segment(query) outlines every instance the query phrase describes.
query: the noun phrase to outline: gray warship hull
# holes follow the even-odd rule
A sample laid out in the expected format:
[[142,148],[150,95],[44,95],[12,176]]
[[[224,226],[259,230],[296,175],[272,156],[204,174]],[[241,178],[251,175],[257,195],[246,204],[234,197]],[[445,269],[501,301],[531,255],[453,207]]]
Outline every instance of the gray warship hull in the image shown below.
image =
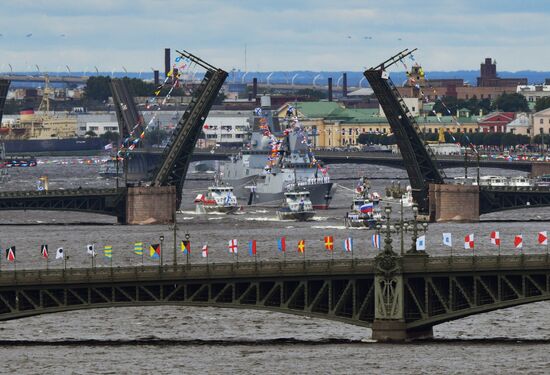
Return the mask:
[[[284,192],[288,190],[281,187],[277,187],[273,185],[268,185],[256,184],[258,175],[254,176],[249,176],[239,179],[224,179],[224,182],[234,187],[234,195],[242,202],[247,202],[244,204],[251,205],[279,206],[284,199]],[[312,204],[315,209],[328,209],[331,200],[335,189],[333,183],[329,182],[321,182],[309,184],[300,183],[298,188],[309,191]]]

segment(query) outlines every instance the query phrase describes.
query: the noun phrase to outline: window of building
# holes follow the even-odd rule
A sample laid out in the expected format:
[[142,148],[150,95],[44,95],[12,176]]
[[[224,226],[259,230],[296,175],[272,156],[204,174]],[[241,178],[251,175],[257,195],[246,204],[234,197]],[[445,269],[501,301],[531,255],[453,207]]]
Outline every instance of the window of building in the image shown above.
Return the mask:
[[541,118],[539,122],[541,123],[539,124],[543,124],[543,119]]
[[386,133],[387,129],[385,128],[383,128],[383,133]]
[[469,95],[467,93],[465,96],[465,99],[469,99]]
[[351,135],[352,135],[352,128],[349,128],[348,130],[348,134]]
[[481,94],[480,98],[481,96],[481,99],[484,99],[484,94]]

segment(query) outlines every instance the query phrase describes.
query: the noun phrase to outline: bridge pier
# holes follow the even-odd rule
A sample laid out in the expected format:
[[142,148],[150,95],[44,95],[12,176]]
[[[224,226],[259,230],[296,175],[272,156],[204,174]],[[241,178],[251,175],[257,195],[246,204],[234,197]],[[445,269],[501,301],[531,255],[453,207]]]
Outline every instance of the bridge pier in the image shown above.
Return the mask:
[[430,184],[429,188],[430,208],[430,217],[437,222],[446,221],[471,222],[478,222],[480,217],[480,195],[478,186],[466,185],[438,184]]
[[433,338],[433,328],[431,327],[420,329],[407,329],[405,321],[392,321],[376,320],[373,322],[372,329],[373,333],[372,338],[380,342],[389,342],[410,341],[418,339],[429,339]]
[[533,162],[531,165],[531,170],[530,177],[533,178],[544,175],[549,174],[550,174],[550,163],[546,162]]
[[174,222],[174,213],[176,209],[176,190],[175,186],[144,186],[140,187],[128,187],[126,206],[126,224],[168,224]]

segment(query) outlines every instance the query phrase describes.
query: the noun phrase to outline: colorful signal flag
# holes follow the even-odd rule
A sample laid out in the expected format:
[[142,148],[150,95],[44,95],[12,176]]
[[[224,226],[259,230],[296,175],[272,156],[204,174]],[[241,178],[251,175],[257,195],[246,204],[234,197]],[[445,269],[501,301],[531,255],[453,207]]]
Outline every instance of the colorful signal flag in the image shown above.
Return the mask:
[[161,245],[159,244],[151,244],[149,248],[150,253],[150,257],[156,259],[160,258],[161,250]]
[[110,245],[105,245],[103,251],[104,257],[108,258],[112,258],[112,246]]
[[48,251],[48,246],[47,244],[43,244],[41,247],[41,256],[46,259],[48,259],[49,254]]
[[305,251],[305,240],[301,239],[303,240],[299,240],[298,243],[297,247],[297,251],[303,254]]
[[190,241],[188,240],[182,240],[180,244],[180,248],[182,252],[186,255],[189,255],[191,252],[190,245]]
[[143,243],[141,242],[138,242],[134,243],[134,253],[137,255],[142,256],[143,254]]
[[16,258],[16,247],[14,246],[12,246],[6,249],[6,259],[10,262],[14,262]]
[[334,247],[334,243],[333,236],[324,236],[324,241],[325,249],[329,251],[333,251]]
[[282,237],[277,240],[277,245],[278,251],[282,252],[286,252],[286,238],[284,237]]
[[257,252],[256,244],[256,240],[250,240],[249,243],[249,255],[252,256],[256,256]]

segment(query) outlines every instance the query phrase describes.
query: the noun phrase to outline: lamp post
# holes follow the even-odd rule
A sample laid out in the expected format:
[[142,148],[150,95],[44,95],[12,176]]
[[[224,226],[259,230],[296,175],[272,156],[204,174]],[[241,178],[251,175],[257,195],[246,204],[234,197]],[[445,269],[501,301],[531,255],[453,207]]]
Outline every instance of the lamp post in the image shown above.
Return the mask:
[[412,241],[411,248],[407,252],[407,254],[411,254],[416,255],[420,254],[425,255],[425,252],[419,252],[416,247],[418,236],[418,229],[422,230],[426,232],[428,224],[426,223],[419,223],[417,219],[418,215],[418,206],[415,204],[412,209],[413,211],[413,220],[410,224],[407,229],[412,232]]
[[390,215],[392,211],[391,207],[390,206],[386,206],[384,210],[386,215],[386,230],[384,242],[384,252],[387,253],[393,253],[392,246],[391,247],[392,240],[391,236]]
[[174,214],[173,233],[173,265],[176,266],[177,266],[177,224],[175,220],[175,216]]
[[[189,245],[190,243],[190,235],[187,231],[185,235],[185,240],[186,240]],[[189,249],[186,253],[186,264],[189,265]],[[190,248],[190,245],[189,246]]]
[[159,266],[162,270],[163,262],[163,256],[164,250],[163,245],[164,239],[164,235],[160,235],[159,237],[160,243],[160,251]]

